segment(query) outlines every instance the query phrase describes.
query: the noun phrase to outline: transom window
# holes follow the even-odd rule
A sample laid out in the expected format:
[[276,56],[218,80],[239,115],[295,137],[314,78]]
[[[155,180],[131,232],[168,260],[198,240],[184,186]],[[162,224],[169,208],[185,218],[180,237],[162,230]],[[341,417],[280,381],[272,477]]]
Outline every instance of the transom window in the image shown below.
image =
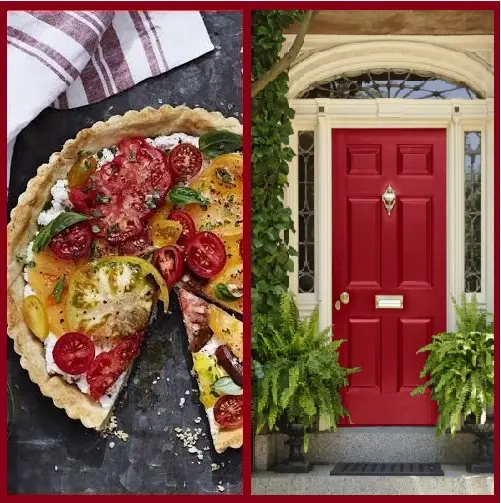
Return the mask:
[[454,98],[467,99],[480,99],[481,97],[476,91],[464,84],[450,81],[446,78],[433,73],[416,71],[408,69],[375,69],[353,74],[348,73],[339,75],[326,82],[316,83],[299,95],[298,99],[326,98],[337,99],[365,99],[388,98],[421,99],[450,99]]

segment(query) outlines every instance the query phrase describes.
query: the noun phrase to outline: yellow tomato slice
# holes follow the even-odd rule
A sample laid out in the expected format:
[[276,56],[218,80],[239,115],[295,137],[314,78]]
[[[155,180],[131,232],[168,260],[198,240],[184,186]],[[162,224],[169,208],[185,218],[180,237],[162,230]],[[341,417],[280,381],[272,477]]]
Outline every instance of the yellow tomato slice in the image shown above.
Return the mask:
[[213,407],[218,399],[218,397],[213,394],[211,386],[218,379],[228,375],[220,365],[218,365],[214,357],[206,355],[200,352],[192,353],[193,361],[193,370],[197,373],[200,393],[200,400],[205,407],[208,408]]
[[238,154],[225,154],[215,158],[206,170],[190,184],[190,188],[199,192],[211,200],[207,208],[196,204],[187,205],[182,209],[191,215],[195,223],[197,230],[213,231],[220,236],[230,236],[241,235],[242,231],[243,211],[242,201],[243,185],[243,157]]
[[178,222],[173,220],[158,220],[152,225],[151,230],[153,245],[158,248],[174,245],[178,240],[182,233],[183,229],[182,225]]
[[242,361],[243,359],[243,325],[241,321],[225,312],[221,309],[211,304],[208,308],[208,323],[217,338],[218,339],[229,347],[234,354]]
[[49,333],[49,324],[46,311],[40,299],[35,295],[31,295],[23,299],[22,310],[24,319],[29,328],[37,338],[43,341],[46,339]]
[[71,168],[68,175],[68,183],[69,187],[73,187],[81,185],[85,183],[89,178],[97,169],[97,160],[93,157],[81,157]]
[[103,338],[112,339],[130,335],[147,327],[153,307],[155,282],[159,285],[159,296],[167,312],[169,298],[166,284],[162,277],[152,264],[142,258],[125,256],[110,256],[92,262],[75,271],[70,280],[66,306],[66,322],[70,330],[83,332],[95,339]]

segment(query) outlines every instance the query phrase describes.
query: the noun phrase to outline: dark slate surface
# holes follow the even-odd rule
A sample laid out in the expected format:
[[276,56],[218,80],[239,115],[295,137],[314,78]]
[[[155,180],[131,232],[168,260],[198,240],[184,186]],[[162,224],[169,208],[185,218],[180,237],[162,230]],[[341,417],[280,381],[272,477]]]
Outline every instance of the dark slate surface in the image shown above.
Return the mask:
[[[115,413],[119,427],[130,435],[126,442],[113,438],[104,439],[96,432],[85,429],[80,422],[71,420],[48,399],[42,396],[21,367],[10,340],[8,369],[15,402],[14,416],[9,431],[8,454],[8,492],[16,493],[218,493],[217,485],[221,482],[225,489],[224,493],[241,493],[241,452],[233,449],[220,456],[213,450],[207,421],[202,407],[199,403],[196,383],[189,373],[191,363],[177,300],[173,293],[171,303],[172,315],[158,314],[129,380],[129,385],[121,393]],[[132,89],[96,104],[67,111],[45,110],[19,136],[13,157],[8,204],[9,212],[40,165],[69,138],[95,122],[134,109],[165,104],[199,106],[241,119],[241,17],[239,13],[203,13],[204,19],[215,48],[213,52],[166,74],[141,83]],[[205,433],[196,444],[200,448],[210,446],[199,465],[195,454],[189,454],[175,434],[174,427],[198,427]],[[212,462],[225,465],[219,471],[211,472]],[[181,397],[187,398],[184,408],[178,406]],[[199,415],[203,419],[199,425],[193,422]]]

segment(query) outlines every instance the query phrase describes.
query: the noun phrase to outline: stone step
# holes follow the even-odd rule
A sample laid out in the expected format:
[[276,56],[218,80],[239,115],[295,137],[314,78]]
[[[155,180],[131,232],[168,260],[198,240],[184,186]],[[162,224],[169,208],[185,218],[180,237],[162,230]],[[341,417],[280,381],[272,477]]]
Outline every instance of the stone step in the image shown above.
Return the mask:
[[[382,462],[421,463],[436,462],[460,465],[470,463],[476,458],[477,450],[473,443],[474,438],[470,433],[460,432],[454,436],[446,435],[436,439],[434,428],[426,427],[351,427],[347,428],[339,428],[334,432],[322,432],[310,435],[310,441],[307,457],[312,463],[331,464],[338,462]],[[288,456],[288,446],[283,444],[287,437],[280,434],[256,435],[254,446],[254,470],[265,470]]]
[[316,465],[309,474],[279,474],[272,472],[254,472],[252,479],[252,494],[257,495],[494,495],[494,478],[492,474],[473,475],[466,472],[465,466],[442,465],[444,476],[336,476],[329,475],[334,465]]

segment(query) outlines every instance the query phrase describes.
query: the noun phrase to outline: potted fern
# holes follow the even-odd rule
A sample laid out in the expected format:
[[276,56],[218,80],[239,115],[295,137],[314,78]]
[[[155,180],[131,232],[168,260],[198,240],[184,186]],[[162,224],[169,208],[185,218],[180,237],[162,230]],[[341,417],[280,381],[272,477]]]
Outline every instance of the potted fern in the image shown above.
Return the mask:
[[482,464],[488,463],[488,453],[492,448],[493,424],[486,424],[488,410],[494,403],[494,341],[492,316],[478,309],[476,296],[472,295],[471,302],[468,301],[463,293],[460,305],[453,299],[457,317],[457,331],[453,333],[441,333],[433,336],[432,342],[417,352],[429,352],[426,362],[421,372],[420,378],[430,377],[423,385],[415,388],[410,394],[415,395],[424,393],[427,388],[431,388],[431,396],[437,402],[439,413],[436,425],[437,436],[444,434],[449,429],[454,436],[458,424],[465,422],[467,426],[477,437],[476,443],[479,447]]
[[344,386],[348,384],[348,375],[360,370],[343,368],[339,363],[338,350],[343,341],[332,341],[331,326],[319,331],[319,311],[317,306],[310,316],[301,321],[295,301],[290,292],[281,295],[280,310],[272,326],[264,334],[254,334],[253,349],[255,392],[253,412],[257,433],[267,426],[271,432],[275,428],[288,435],[289,459],[276,466],[276,471],[289,472],[308,472],[312,465],[304,459],[301,448],[308,449],[308,436],[307,431],[313,427],[320,416],[327,420],[334,429],[340,418],[348,415],[348,411],[344,408],[339,391]]

